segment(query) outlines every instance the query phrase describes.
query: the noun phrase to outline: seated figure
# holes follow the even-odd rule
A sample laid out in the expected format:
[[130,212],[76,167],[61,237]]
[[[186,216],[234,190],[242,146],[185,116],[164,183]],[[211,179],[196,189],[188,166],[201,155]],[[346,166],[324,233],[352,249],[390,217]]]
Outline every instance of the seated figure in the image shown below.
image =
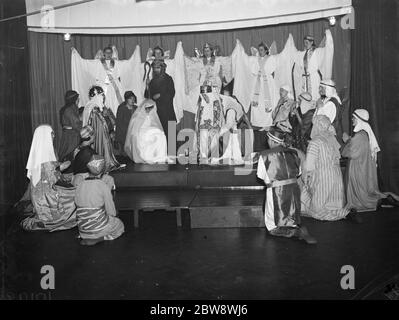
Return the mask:
[[122,221],[116,217],[117,214],[110,187],[101,179],[105,169],[105,161],[103,156],[93,155],[92,159],[87,165],[90,172],[90,176],[80,183],[76,190],[75,201],[77,208],[76,214],[80,238],[82,239],[80,243],[83,245],[94,245],[105,240],[113,240],[121,236],[124,232],[124,225]]
[[151,164],[160,163],[164,163],[168,161],[167,152],[167,140],[157,113],[157,107],[155,101],[146,98],[141,104],[132,116],[128,127],[124,149],[126,154],[136,163],[146,163]]
[[24,219],[21,223],[22,228],[29,231],[40,230],[55,231],[69,229],[76,226],[75,205],[74,200],[75,188],[71,185],[62,181],[62,176],[61,172],[70,165],[70,161],[62,163],[58,162],[54,149],[53,140],[55,136],[52,128],[48,125],[41,125],[35,130],[28,160],[27,167],[27,177],[30,179],[29,190],[26,194],[30,199],[33,209],[33,215]]

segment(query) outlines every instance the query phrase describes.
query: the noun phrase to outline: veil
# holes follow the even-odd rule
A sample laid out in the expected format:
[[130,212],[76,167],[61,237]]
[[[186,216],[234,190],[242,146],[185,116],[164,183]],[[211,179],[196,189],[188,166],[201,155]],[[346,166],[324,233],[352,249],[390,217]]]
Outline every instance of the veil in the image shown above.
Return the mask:
[[136,163],[146,163],[165,162],[167,154],[166,137],[157,113],[157,107],[155,101],[146,98],[140,105],[131,117],[127,132],[124,149],[127,155]]

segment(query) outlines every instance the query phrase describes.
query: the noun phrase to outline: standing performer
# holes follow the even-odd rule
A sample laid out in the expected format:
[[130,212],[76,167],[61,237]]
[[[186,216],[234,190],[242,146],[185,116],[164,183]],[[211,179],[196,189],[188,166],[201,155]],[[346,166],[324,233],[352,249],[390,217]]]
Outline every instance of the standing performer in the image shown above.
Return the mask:
[[284,144],[284,133],[273,126],[267,134],[268,142],[270,149],[261,152],[261,156],[258,163],[257,176],[265,182],[266,186],[265,223],[267,229],[271,235],[285,237],[289,238],[294,237],[304,240],[309,244],[314,244],[318,242],[311,236],[305,227],[301,225],[300,211],[301,207],[300,198],[300,189],[296,179],[300,176],[300,161],[296,151],[285,147]]
[[168,142],[169,138],[168,122],[172,121],[176,122],[176,117],[173,104],[173,100],[175,93],[174,83],[172,78],[166,73],[166,65],[163,60],[156,60],[152,63],[153,73],[153,77],[149,84],[148,91],[148,97],[156,102],[157,106],[157,112],[164,131]]
[[130,120],[133,114],[137,108],[137,104],[136,106],[137,100],[136,95],[131,91],[126,91],[124,95],[125,101],[120,105],[119,105],[116,117],[116,140],[118,144],[118,149],[124,157],[126,155],[124,151],[124,148],[126,137],[127,132]]
[[346,143],[342,151],[342,156],[348,158],[348,162],[345,179],[347,202],[349,206],[354,208],[358,211],[374,211],[378,208],[379,201],[385,205],[392,205],[397,206],[398,202],[390,195],[385,194],[379,191],[377,175],[377,154],[380,150],[378,143],[372,130],[368,122],[369,118],[369,114],[367,110],[363,109],[356,109],[353,114],[352,119],[355,135],[351,138],[344,134],[344,139]]
[[292,35],[290,34],[283,50],[280,54],[277,54],[276,44],[274,42],[269,49],[263,42],[257,48],[251,47],[252,56],[248,56],[239,40],[237,40],[237,45],[233,52],[232,56],[235,73],[234,74],[234,89],[233,93],[243,105],[246,112],[251,108],[251,122],[254,126],[264,128],[272,126],[273,119],[271,113],[278,103],[278,88],[287,83],[291,83],[290,56],[290,50],[294,47]]
[[115,158],[113,151],[112,141],[110,135],[113,130],[113,123],[104,111],[105,94],[101,87],[97,86],[94,86],[90,89],[89,94],[90,100],[85,107],[83,118],[83,125],[90,125],[95,131],[94,149],[98,155],[104,156],[106,164],[106,172],[108,172],[117,169],[121,166]]
[[318,92],[320,81],[326,79],[330,79],[332,75],[332,67],[334,51],[334,45],[332,35],[330,30],[325,30],[325,37],[319,47],[316,46],[313,36],[309,35],[304,38],[304,51],[299,51],[294,48],[292,59],[294,64],[292,69],[294,80],[294,88],[296,92],[309,92],[314,100],[319,99],[319,92]]
[[65,95],[65,105],[61,108],[60,113],[60,120],[62,127],[62,133],[60,145],[58,152],[59,159],[63,160],[71,154],[75,149],[79,145],[80,139],[79,135],[82,124],[79,115],[79,110],[78,106],[79,100],[79,95],[76,91],[68,90]]
[[105,166],[105,161],[103,157],[94,154],[91,160],[87,165],[90,172],[90,176],[80,183],[76,190],[75,201],[78,208],[76,213],[79,232],[81,240],[80,244],[85,245],[94,245],[100,242],[108,240],[114,240],[119,237],[124,233],[124,223],[117,217],[117,213],[110,188],[101,178],[104,172]]
[[148,50],[146,60],[143,65],[144,69],[144,78],[143,78],[145,90],[145,97],[151,98],[148,94],[149,84],[153,77],[153,72],[152,65],[155,60],[162,60],[166,65],[166,70],[173,80],[174,84],[175,94],[173,98],[173,105],[177,123],[183,118],[183,109],[185,105],[185,79],[184,56],[182,44],[180,40],[176,46],[174,58],[172,59],[170,55],[170,50],[165,51],[160,46],[156,46],[154,49],[150,48]]
[[[136,92],[138,101],[142,101],[143,97],[143,92],[141,62],[140,47],[136,46],[135,50],[131,57],[127,60],[119,60],[117,51],[115,47],[106,47],[103,51],[99,50],[94,59],[83,59],[76,50],[75,48],[72,48],[71,62],[72,88],[78,92],[87,92],[93,84],[102,87],[107,98],[107,105],[112,111],[114,115],[117,113],[117,108],[123,101],[124,88],[129,88]],[[88,101],[86,97],[82,96],[82,101],[85,105]]]
[[186,92],[185,101],[186,109],[194,113],[197,113],[198,97],[200,94],[201,86],[211,86],[213,91],[216,93],[220,93],[223,86],[229,83],[232,79],[232,61],[231,56],[222,57],[217,55],[221,48],[216,49],[206,42],[203,48],[203,54],[196,47],[195,50],[196,57],[192,57],[184,56],[184,61],[186,77]]

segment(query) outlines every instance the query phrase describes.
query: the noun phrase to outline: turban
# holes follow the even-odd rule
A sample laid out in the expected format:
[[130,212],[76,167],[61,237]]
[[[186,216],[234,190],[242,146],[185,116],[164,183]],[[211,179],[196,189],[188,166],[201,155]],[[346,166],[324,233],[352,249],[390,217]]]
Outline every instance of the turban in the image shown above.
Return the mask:
[[310,35],[308,35],[304,37],[304,40],[314,41],[314,37]]
[[302,92],[299,96],[300,101],[301,99],[300,108],[303,115],[310,110],[315,108],[315,101],[312,101],[312,95],[308,92]]
[[333,97],[340,103],[338,104],[342,104],[341,100],[337,93],[336,88],[335,82],[334,81],[330,79],[325,79],[327,80],[322,80],[319,85],[325,87],[326,91],[326,96],[327,98],[331,98]]
[[66,104],[70,104],[75,103],[79,95],[76,91],[72,90],[68,90],[65,94],[65,102]]
[[80,136],[82,139],[86,139],[92,137],[95,133],[94,128],[89,125],[85,125],[80,131]]
[[275,127],[272,127],[267,133],[267,135],[269,138],[277,143],[282,144],[284,144],[285,140],[285,133],[279,129]]
[[87,167],[92,175],[96,176],[100,175],[104,172],[105,166],[105,160],[103,156],[98,155],[94,154],[96,155],[93,155],[90,161],[87,165]]

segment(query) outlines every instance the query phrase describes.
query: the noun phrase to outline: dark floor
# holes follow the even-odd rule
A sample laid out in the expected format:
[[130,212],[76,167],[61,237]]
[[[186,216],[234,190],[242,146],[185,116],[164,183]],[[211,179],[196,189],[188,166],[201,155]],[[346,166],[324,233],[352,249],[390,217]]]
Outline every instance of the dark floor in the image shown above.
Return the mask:
[[[2,298],[33,299],[44,292],[40,289],[41,269],[42,265],[52,265],[55,269],[55,290],[44,293],[52,299],[101,299],[105,298],[116,299],[353,299],[371,298],[383,299],[385,295],[374,293],[399,275],[399,211],[385,209],[377,213],[363,213],[364,223],[358,226],[346,221],[326,222],[305,219],[306,225],[319,242],[315,247],[299,241],[269,237],[264,228],[178,230],[175,226],[175,217],[171,214],[145,214],[140,230],[133,230],[130,216],[122,215],[127,231],[120,239],[90,247],[80,246],[76,237],[77,229],[49,234],[24,232],[15,225],[2,245],[3,269]],[[355,270],[355,290],[343,290],[340,286],[341,277],[340,270],[343,265],[352,265]]]

